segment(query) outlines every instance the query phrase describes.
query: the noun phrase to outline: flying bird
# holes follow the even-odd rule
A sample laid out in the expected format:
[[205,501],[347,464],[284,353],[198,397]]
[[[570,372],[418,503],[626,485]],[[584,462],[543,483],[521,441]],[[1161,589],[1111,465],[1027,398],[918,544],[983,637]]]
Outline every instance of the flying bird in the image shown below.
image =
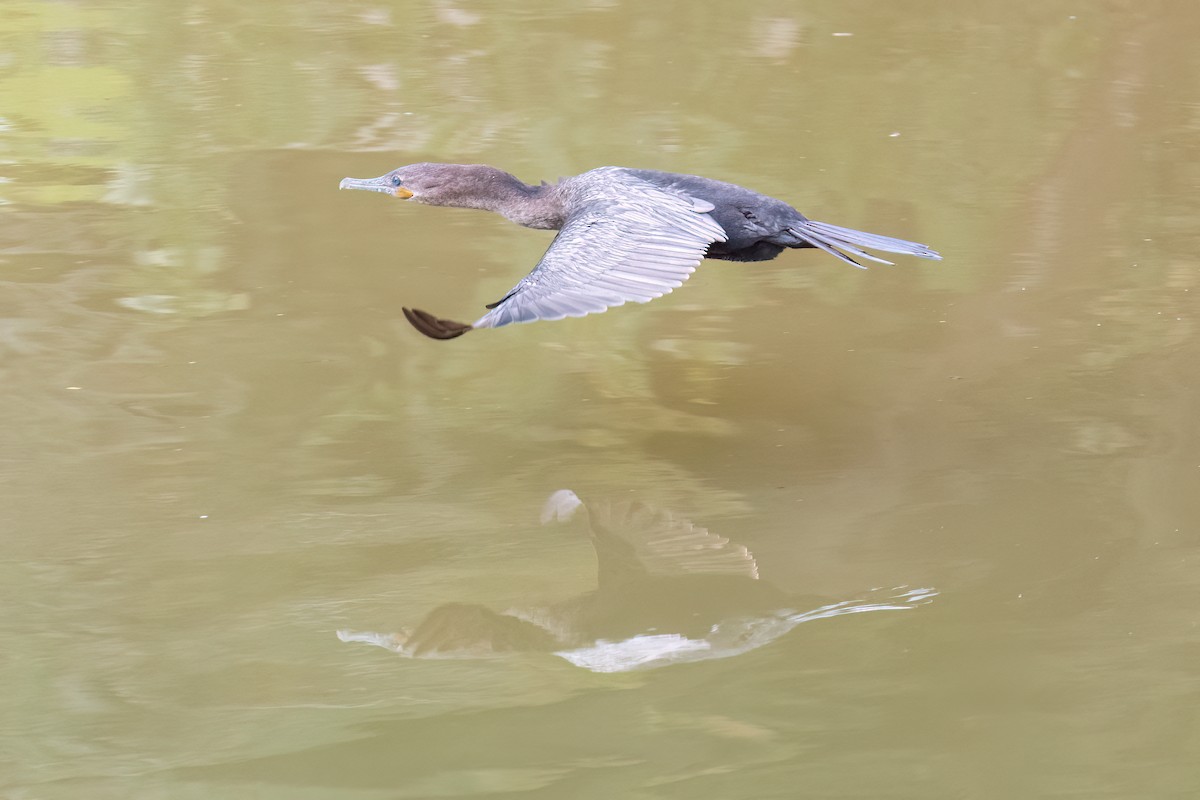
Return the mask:
[[771,260],[786,248],[817,248],[860,268],[857,258],[891,265],[863,248],[939,260],[941,255],[922,244],[810,220],[784,202],[731,183],[690,175],[612,166],[601,167],[551,184],[528,185],[507,172],[485,165],[416,163],[370,179],[343,178],[339,188],[375,191],[425,204],[488,210],[528,228],[560,231],[538,264],[483,316],[470,324],[440,318],[420,309],[403,308],[404,315],[418,331],[434,339],[451,340],[475,328],[494,328],[514,323],[584,316],[629,302],[647,302],[680,287],[704,258],[749,262]]

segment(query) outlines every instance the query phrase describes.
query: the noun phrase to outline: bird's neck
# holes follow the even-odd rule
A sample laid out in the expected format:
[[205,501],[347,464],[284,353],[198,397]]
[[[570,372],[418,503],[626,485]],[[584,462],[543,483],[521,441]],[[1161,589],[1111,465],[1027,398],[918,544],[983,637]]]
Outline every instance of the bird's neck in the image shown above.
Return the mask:
[[538,186],[527,185],[511,175],[505,175],[508,180],[502,179],[493,184],[497,194],[485,200],[487,210],[500,214],[516,224],[535,229],[556,230],[561,228],[565,215],[562,202],[556,191],[557,187],[543,183]]
[[474,181],[463,182],[462,186],[440,186],[434,191],[418,194],[415,199],[422,204],[467,208],[491,211],[525,227],[554,230],[560,229],[565,219],[564,203],[560,193],[560,185],[529,186],[510,174],[490,168],[479,173]]

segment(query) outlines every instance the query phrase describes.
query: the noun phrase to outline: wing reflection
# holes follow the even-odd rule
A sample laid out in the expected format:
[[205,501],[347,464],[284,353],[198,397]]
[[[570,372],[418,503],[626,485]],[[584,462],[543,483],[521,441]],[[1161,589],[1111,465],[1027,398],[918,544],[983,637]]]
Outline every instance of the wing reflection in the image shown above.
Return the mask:
[[636,502],[584,504],[572,491],[560,490],[547,499],[541,522],[568,521],[583,508],[587,531],[597,557],[597,588],[561,603],[500,613],[478,604],[448,603],[433,610],[413,631],[387,634],[339,630],[340,640],[378,645],[409,657],[484,657],[516,652],[550,652],[576,665],[597,672],[615,672],[738,655],[773,641],[803,622],[851,613],[910,609],[930,601],[938,592],[929,588],[874,590],[854,599],[824,604],[786,593],[759,578],[758,564],[748,549],[671,514]]

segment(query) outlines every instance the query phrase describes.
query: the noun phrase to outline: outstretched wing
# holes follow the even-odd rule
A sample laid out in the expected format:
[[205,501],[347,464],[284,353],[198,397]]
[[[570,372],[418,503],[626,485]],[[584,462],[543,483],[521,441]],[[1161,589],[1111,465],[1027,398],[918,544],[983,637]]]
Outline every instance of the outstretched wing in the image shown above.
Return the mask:
[[684,575],[724,575],[755,579],[759,578],[757,562],[747,548],[671,514],[635,502],[631,503],[599,503],[588,506],[590,535],[597,554],[599,583],[602,588],[617,586],[631,579],[650,577],[676,577]]
[[713,207],[704,201],[664,191],[619,169],[603,170],[603,179],[583,183],[580,210],[568,219],[537,266],[484,316],[471,325],[475,328],[498,327],[512,323],[559,319],[601,312],[629,301],[648,302],[682,285],[703,259],[710,244],[728,239],[724,229],[706,213]]

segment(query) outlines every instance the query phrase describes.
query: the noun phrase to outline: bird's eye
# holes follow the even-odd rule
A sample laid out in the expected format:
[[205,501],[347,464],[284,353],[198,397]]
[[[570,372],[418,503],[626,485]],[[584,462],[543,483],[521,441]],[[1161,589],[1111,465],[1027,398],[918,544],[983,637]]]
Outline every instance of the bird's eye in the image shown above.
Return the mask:
[[399,187],[402,183],[402,179],[397,175],[393,175],[391,178],[391,184],[395,187]]

